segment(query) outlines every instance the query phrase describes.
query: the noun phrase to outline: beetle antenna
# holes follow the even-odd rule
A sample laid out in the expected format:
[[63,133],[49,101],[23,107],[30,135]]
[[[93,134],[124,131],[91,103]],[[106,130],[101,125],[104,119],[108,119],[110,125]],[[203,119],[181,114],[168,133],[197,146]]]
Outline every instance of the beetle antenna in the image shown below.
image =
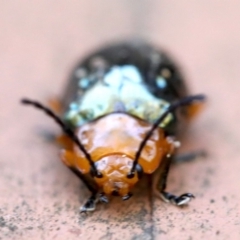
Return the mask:
[[136,151],[135,159],[133,163],[132,168],[128,175],[128,178],[130,178],[134,177],[134,173],[139,159],[143,149],[146,144],[146,143],[153,133],[156,128],[158,128],[159,124],[165,119],[167,115],[175,110],[179,107],[191,104],[192,103],[195,101],[202,101],[205,99],[205,95],[201,94],[197,95],[191,96],[189,96],[181,99],[171,104],[170,105],[166,111],[159,117],[153,125],[152,127],[146,135],[144,139],[142,141],[139,147],[137,153]]
[[39,102],[28,99],[23,99],[22,98],[21,103],[27,105],[31,105],[37,108],[38,109],[42,110],[49,116],[53,119],[54,119],[56,123],[60,126],[64,133],[69,136],[72,141],[77,145],[84,154],[86,157],[94,172],[94,175],[100,177],[101,173],[98,172],[94,163],[90,155],[85,148],[78,138],[75,134],[73,130],[66,125],[54,112],[40,103]]

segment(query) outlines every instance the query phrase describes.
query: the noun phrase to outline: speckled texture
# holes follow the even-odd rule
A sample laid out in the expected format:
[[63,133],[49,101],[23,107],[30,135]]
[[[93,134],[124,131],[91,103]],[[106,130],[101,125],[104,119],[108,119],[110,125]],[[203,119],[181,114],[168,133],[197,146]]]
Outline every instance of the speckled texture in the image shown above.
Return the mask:
[[[239,185],[240,159],[239,155],[240,141],[239,122],[240,82],[240,26],[240,3],[236,1],[217,1],[213,0],[193,1],[182,0],[142,1],[114,1],[106,0],[98,1],[60,0],[56,3],[44,0],[16,0],[0,2],[0,76],[1,82],[0,93],[0,144],[1,148],[0,159],[0,239],[145,239],[196,240],[201,239],[240,239],[240,209],[239,202],[240,196]],[[205,92],[210,98],[204,112],[193,124],[183,143],[183,151],[199,149],[207,149],[209,157],[173,167],[170,172],[168,189],[176,193],[189,191],[195,194],[196,198],[187,208],[179,209],[162,202],[152,196],[147,187],[148,181],[143,182],[133,198],[126,202],[115,199],[108,205],[100,205],[95,213],[85,216],[78,216],[78,208],[88,195],[87,191],[84,187],[79,188],[79,181],[59,162],[58,147],[45,137],[49,132],[58,133],[58,128],[41,113],[20,106],[18,102],[23,95],[44,101],[49,97],[60,94],[63,89],[67,78],[76,61],[91,49],[113,39],[139,35],[151,40],[157,45],[163,45],[180,63],[188,78],[188,83],[194,93]]]

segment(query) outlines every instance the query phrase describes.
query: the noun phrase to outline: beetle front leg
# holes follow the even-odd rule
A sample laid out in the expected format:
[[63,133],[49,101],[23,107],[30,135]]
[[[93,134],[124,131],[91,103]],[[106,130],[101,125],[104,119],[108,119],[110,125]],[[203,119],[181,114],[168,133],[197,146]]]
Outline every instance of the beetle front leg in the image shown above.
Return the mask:
[[96,194],[92,194],[86,202],[86,203],[81,206],[79,210],[81,212],[79,213],[94,211],[96,208],[96,204],[98,201],[97,195]]
[[98,202],[98,198],[97,196],[98,192],[98,188],[96,184],[92,181],[90,181],[91,179],[86,175],[85,175],[75,168],[74,165],[75,156],[73,152],[68,150],[62,149],[61,152],[61,158],[64,164],[80,179],[91,193],[91,195],[84,205],[81,207],[80,208],[80,212],[84,212],[93,211],[95,210],[96,204]]
[[186,193],[182,194],[179,196],[174,195],[165,191],[166,187],[167,178],[172,160],[171,158],[165,158],[163,162],[153,176],[153,192],[164,201],[167,202],[169,202],[175,205],[180,206],[185,205],[189,202],[194,198],[194,195],[190,193]]
[[76,169],[73,167],[69,167],[69,168],[77,177],[81,179],[84,184],[88,189],[91,193],[91,195],[88,199],[83,206],[81,206],[79,210],[81,212],[79,213],[85,212],[94,211],[96,207],[96,203],[98,202],[98,198],[97,195],[98,191],[97,187],[93,187],[92,184],[90,184],[86,177]]

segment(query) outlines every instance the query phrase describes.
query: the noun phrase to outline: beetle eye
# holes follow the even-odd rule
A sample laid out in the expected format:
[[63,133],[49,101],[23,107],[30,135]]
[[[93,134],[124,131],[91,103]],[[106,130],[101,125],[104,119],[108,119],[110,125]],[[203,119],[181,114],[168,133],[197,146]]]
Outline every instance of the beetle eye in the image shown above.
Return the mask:
[[134,177],[135,173],[136,170],[139,180],[141,178],[143,174],[143,170],[140,164],[137,164],[134,170],[134,172],[131,172],[127,174],[127,178],[131,179],[132,178]]

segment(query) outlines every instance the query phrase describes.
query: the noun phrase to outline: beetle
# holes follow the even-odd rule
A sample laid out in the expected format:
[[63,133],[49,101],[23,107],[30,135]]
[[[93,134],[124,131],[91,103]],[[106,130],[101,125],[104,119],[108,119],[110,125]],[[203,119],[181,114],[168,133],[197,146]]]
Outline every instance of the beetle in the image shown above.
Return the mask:
[[49,108],[36,101],[24,98],[21,103],[31,105],[45,112],[49,117],[53,118],[63,131],[64,135],[59,139],[65,147],[61,152],[61,158],[64,164],[75,174],[79,177],[92,194],[80,209],[80,212],[94,211],[98,201],[107,203],[110,195],[121,196],[124,201],[132,196],[132,190],[143,174],[151,174],[153,178],[153,190],[161,199],[179,206],[187,204],[195,196],[190,193],[185,193],[178,196],[165,191],[168,173],[173,160],[176,149],[180,144],[176,139],[180,132],[184,130],[190,118],[195,115],[205,98],[203,94],[189,96],[189,92],[178,68],[171,58],[165,53],[146,43],[137,41],[110,45],[91,54],[76,67],[66,88],[66,92],[61,100],[62,116],[58,116]]

